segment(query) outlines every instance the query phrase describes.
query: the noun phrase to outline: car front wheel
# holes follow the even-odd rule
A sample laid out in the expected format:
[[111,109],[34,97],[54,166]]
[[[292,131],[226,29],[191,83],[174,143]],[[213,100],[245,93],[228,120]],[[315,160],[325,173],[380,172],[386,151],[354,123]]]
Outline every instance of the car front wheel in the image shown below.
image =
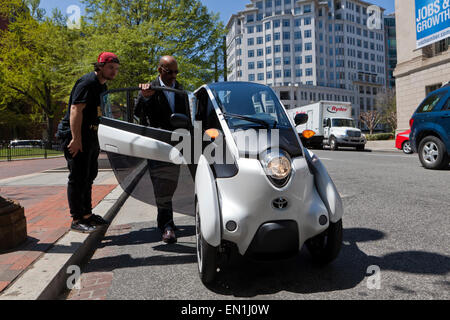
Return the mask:
[[445,146],[442,141],[438,138],[434,136],[428,136],[423,139],[420,143],[419,148],[419,158],[423,166],[428,169],[441,169],[447,166],[449,162],[449,160]]
[[218,249],[214,247],[207,243],[203,237],[201,227],[199,211],[199,206],[196,200],[195,207],[196,236],[196,249],[197,255],[198,269],[201,280],[204,284],[208,284],[214,281],[216,275],[217,269],[217,261]]
[[342,220],[341,218],[338,222],[334,223],[330,222],[329,227],[325,231],[318,235],[306,241],[305,243],[314,261],[315,261],[321,264],[327,264],[333,261],[338,255],[340,251],[342,243],[343,231]]
[[330,149],[334,151],[338,149],[337,142],[335,137],[331,137],[330,140]]

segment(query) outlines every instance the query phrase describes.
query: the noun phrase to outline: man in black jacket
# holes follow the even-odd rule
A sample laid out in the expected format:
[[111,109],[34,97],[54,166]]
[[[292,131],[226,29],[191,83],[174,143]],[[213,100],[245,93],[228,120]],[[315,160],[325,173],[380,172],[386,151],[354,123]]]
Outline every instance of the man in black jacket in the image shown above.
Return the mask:
[[[135,115],[138,116],[142,125],[173,131],[176,129],[170,124],[170,118],[173,113],[181,113],[190,117],[189,107],[186,102],[185,96],[172,92],[151,90],[151,87],[165,87],[183,90],[182,86],[175,80],[179,71],[177,62],[173,56],[165,56],[160,59],[158,70],[160,76],[149,84],[140,84],[141,91],[135,103]],[[166,243],[174,243],[177,241],[175,233],[176,227],[173,220],[172,197],[177,187],[179,174],[181,166],[170,163],[152,160],[148,160],[150,176],[153,184],[158,212],[157,222],[159,228],[163,234],[161,239]]]

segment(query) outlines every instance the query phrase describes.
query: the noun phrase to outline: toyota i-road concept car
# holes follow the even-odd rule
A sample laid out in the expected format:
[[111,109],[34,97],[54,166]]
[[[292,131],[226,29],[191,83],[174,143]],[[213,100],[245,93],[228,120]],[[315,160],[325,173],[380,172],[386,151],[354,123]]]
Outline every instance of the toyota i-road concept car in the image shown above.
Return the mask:
[[[113,168],[123,188],[139,199],[158,206],[162,210],[170,208],[179,213],[195,216],[196,247],[199,273],[202,281],[208,283],[214,280],[221,259],[231,247],[237,249],[239,254],[259,259],[287,257],[297,253],[305,243],[314,260],[327,264],[336,258],[341,248],[343,207],[340,195],[322,163],[312,152],[303,147],[294,126],[307,122],[307,115],[298,114],[295,119],[290,119],[281,103],[271,88],[259,84],[240,82],[225,82],[204,85],[188,96],[185,92],[164,88],[153,88],[174,92],[178,101],[184,100],[191,110],[189,115],[174,113],[171,117],[171,125],[180,130],[170,131],[142,125],[142,120],[133,111],[133,96],[137,95],[139,88],[111,90],[104,95],[102,108],[103,114],[98,132],[101,149],[107,152]],[[166,185],[163,191],[155,192],[153,188],[158,185]]]

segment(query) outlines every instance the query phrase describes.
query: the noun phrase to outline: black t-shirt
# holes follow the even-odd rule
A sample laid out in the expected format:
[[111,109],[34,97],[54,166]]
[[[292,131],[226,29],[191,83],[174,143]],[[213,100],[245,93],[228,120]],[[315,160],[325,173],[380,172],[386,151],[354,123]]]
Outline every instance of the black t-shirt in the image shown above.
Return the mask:
[[67,129],[70,128],[70,113],[71,105],[84,103],[87,105],[83,110],[82,133],[89,129],[91,125],[99,125],[99,116],[101,116],[101,102],[100,98],[101,94],[107,90],[106,84],[101,85],[94,71],[85,75],[78,80],[77,81],[72,90],[69,101],[67,113],[66,114],[62,121],[63,125],[62,126]]

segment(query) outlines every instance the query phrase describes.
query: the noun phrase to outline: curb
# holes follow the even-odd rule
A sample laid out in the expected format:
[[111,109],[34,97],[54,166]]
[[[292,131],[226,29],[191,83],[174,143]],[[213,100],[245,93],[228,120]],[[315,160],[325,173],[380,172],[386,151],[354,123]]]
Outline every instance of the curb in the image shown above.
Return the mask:
[[[91,234],[83,234],[69,231],[61,238],[31,266],[12,284],[0,295],[0,300],[56,300],[67,288],[67,284],[69,277],[73,278],[75,276],[70,266],[77,266],[81,269],[82,264],[87,262],[94,252],[98,243],[105,235],[107,227]],[[123,188],[119,185],[104,198],[94,209],[95,213],[101,215],[105,219],[109,221],[113,220],[127,199],[131,190],[133,190],[147,169],[147,164],[145,160],[133,172],[134,178]]]

